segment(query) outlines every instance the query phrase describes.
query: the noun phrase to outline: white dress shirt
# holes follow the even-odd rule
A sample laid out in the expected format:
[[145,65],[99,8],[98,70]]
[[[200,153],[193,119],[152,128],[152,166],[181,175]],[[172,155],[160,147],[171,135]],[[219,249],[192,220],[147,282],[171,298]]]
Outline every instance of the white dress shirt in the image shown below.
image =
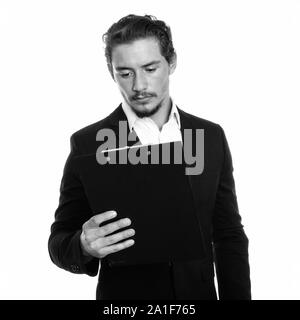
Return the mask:
[[180,118],[178,110],[172,99],[171,98],[172,104],[171,110],[168,121],[163,125],[160,131],[158,127],[154,121],[149,117],[139,118],[131,108],[125,101],[121,104],[128,121],[130,132],[134,129],[142,145],[157,144],[178,141],[182,142],[182,138],[180,128]]

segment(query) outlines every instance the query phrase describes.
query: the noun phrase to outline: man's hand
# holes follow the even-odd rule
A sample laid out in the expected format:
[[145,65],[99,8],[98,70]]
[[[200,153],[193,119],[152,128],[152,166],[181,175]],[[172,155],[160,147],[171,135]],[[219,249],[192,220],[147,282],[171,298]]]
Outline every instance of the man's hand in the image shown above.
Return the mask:
[[102,213],[101,213],[94,216],[84,223],[82,228],[82,232],[80,237],[81,245],[84,255],[99,258],[103,258],[107,255],[128,248],[134,244],[134,240],[131,239],[117,243],[122,240],[126,239],[134,235],[135,233],[134,229],[127,229],[123,231],[110,235],[112,233],[117,230],[121,229],[130,225],[131,223],[130,218],[121,219],[103,226],[98,226],[102,223],[115,217],[118,214],[114,211],[107,211]]

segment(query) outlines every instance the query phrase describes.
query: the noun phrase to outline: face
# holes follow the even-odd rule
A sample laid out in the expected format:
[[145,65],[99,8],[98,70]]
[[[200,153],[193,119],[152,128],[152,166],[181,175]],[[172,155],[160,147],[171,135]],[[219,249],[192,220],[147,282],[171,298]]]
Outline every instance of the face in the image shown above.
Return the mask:
[[176,59],[169,65],[165,58],[161,55],[159,43],[155,38],[140,39],[128,44],[122,44],[115,47],[112,52],[112,57],[113,77],[118,86],[123,97],[127,103],[138,116],[151,116],[157,113],[161,112],[169,106],[169,75],[175,70],[176,64]]

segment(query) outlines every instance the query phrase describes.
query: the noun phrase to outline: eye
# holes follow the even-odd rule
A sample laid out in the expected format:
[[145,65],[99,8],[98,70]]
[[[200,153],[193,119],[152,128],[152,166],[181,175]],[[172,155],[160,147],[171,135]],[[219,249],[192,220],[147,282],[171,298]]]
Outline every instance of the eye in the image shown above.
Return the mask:
[[146,68],[145,70],[150,73],[156,71],[157,68]]
[[128,78],[129,77],[134,73],[131,72],[126,72],[122,73],[119,73],[120,77],[124,78]]

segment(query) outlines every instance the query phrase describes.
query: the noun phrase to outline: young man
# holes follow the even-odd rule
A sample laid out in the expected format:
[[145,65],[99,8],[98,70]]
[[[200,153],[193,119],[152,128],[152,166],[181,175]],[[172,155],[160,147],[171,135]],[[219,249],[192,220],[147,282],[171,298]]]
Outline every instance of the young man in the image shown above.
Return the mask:
[[[236,197],[231,156],[223,129],[217,124],[186,113],[175,105],[169,94],[169,77],[176,69],[176,54],[173,46],[170,28],[163,22],[151,16],[128,15],[112,25],[104,36],[106,47],[105,52],[108,68],[122,95],[123,101],[108,117],[74,133],[71,138],[71,152],[66,163],[60,189],[60,198],[49,240],[49,251],[52,261],[58,266],[74,273],[83,273],[96,277],[100,268],[96,299],[217,299],[214,283],[214,263],[216,268],[219,295],[219,299],[251,299],[248,254],[248,240],[241,223]],[[188,173],[183,170],[190,155],[186,154],[182,165],[167,164],[159,165],[141,161],[138,165],[127,164],[116,164],[116,152],[119,160],[123,151],[127,157],[139,145],[142,153],[145,146],[160,146],[174,146],[178,142],[184,147],[189,146],[194,153],[202,145],[203,169]],[[121,126],[124,122],[129,135],[126,141]],[[131,144],[130,134],[136,138],[137,145]],[[205,134],[202,142],[200,134],[193,134],[198,131]],[[185,132],[193,132],[192,136]],[[147,148],[149,158],[151,153]]]

